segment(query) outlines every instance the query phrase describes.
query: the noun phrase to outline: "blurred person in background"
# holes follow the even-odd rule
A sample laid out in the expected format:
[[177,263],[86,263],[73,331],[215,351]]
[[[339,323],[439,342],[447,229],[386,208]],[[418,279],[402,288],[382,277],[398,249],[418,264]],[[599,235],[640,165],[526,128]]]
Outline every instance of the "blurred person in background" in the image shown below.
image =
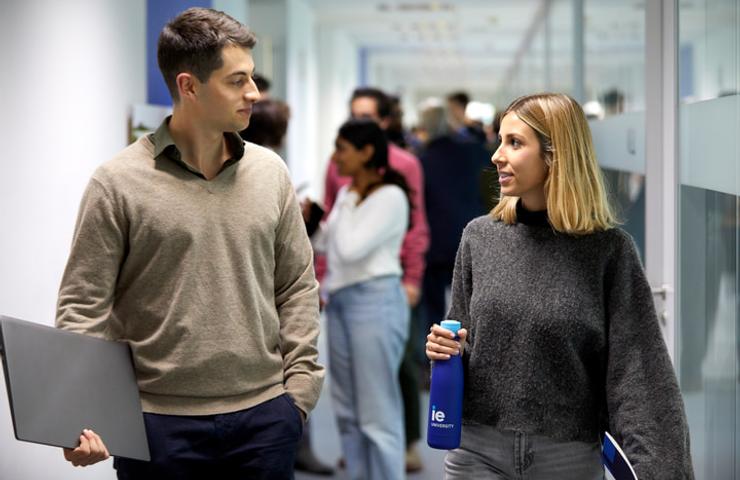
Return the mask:
[[469,94],[463,91],[458,91],[448,95],[447,99],[448,121],[454,133],[460,136],[464,139],[484,143],[486,142],[486,134],[481,125],[471,120],[465,113],[470,102],[470,98]]
[[[446,312],[446,301],[451,283],[457,248],[464,228],[470,220],[485,213],[486,199],[482,198],[486,191],[479,188],[483,171],[490,166],[490,155],[480,142],[466,140],[452,131],[447,120],[447,112],[440,100],[431,97],[420,105],[418,127],[425,132],[426,142],[421,148],[419,156],[424,172],[425,206],[429,214],[430,246],[427,253],[421,304],[421,323],[411,331],[426,331],[434,324],[442,321]],[[415,340],[418,356],[423,357],[423,333]]]
[[269,98],[260,100],[253,105],[249,124],[247,128],[239,132],[240,135],[243,140],[267,147],[276,152],[282,148],[287,131],[290,115],[290,109],[286,103],[276,99]]
[[465,115],[465,111],[470,99],[469,95],[465,92],[460,91],[449,94],[447,97],[447,103],[448,119],[450,126],[454,132],[459,133],[464,132],[467,122]]
[[260,94],[260,100],[266,100],[271,98],[270,90],[272,83],[267,77],[257,72],[253,76],[253,80]]
[[[287,131],[290,115],[290,109],[286,103],[272,98],[268,98],[259,101],[253,105],[249,124],[247,128],[239,132],[243,140],[272,149],[275,153],[282,149]],[[320,461],[313,452],[311,441],[311,420],[306,423],[301,441],[296,455],[295,466],[296,470],[314,474],[328,476],[333,475],[334,469]],[[313,233],[320,217],[314,215],[305,220],[309,236]],[[267,81],[263,78],[263,82]]]
[[619,88],[610,88],[601,95],[602,104],[604,109],[604,117],[619,115],[625,112],[625,95]]
[[337,166],[339,174],[350,178],[350,183],[341,187],[327,220],[312,238],[315,248],[326,252],[329,267],[323,285],[328,292],[327,317],[332,397],[348,476],[352,480],[399,480],[404,478],[404,439],[403,410],[398,374],[408,335],[409,309],[401,278],[400,249],[408,228],[412,207],[409,189],[403,176],[388,164],[388,140],[379,125],[371,119],[350,119],[339,128],[331,161]]
[[631,236],[617,226],[607,198],[587,121],[578,103],[564,94],[540,94],[517,98],[503,114],[500,130],[501,144],[492,158],[500,176],[501,198],[491,215],[474,219],[464,230],[454,269],[451,307],[447,317],[463,322],[457,342],[449,331],[435,325],[427,337],[427,357],[434,361],[462,354],[465,374],[462,440],[460,447],[447,453],[444,472],[447,480],[527,478],[533,480],[568,479],[604,479],[600,441],[605,430],[611,432],[632,464],[639,479],[690,480],[694,478],[689,445],[689,433],[681,393],[660,328],[651,290]]
[[[412,317],[416,314],[416,307],[420,301],[422,279],[425,266],[425,256],[429,242],[429,232],[425,209],[423,172],[418,159],[408,152],[389,142],[388,147],[388,162],[390,167],[400,172],[409,188],[412,202],[411,217],[411,226],[405,235],[400,255],[403,272],[402,282]],[[414,445],[421,437],[419,393],[419,366],[413,355],[413,343],[408,341],[399,373],[399,380],[403,397],[404,415],[407,448],[406,449],[407,470],[412,472],[422,469],[422,461]],[[387,95],[377,88],[362,87],[354,90],[350,103],[350,113],[352,118],[365,118],[374,120],[385,132],[391,122],[392,107]],[[326,212],[330,212],[341,187],[350,183],[351,179],[341,175],[336,162],[329,162],[326,175],[324,207]],[[317,263],[317,274],[321,280],[323,274],[323,264],[320,259]]]
[[403,125],[403,110],[401,104],[399,95],[387,95],[391,106],[391,111],[387,128],[385,130],[388,140],[392,143],[400,148],[413,152],[414,152],[413,146],[409,142],[412,138]]

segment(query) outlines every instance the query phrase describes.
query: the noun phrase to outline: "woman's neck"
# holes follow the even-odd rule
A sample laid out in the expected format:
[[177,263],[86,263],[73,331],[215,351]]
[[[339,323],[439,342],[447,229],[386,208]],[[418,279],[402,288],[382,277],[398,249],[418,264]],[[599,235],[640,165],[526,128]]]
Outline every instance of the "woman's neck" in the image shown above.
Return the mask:
[[369,194],[372,189],[382,181],[382,175],[375,170],[363,169],[353,176],[351,190],[357,191],[363,198]]
[[521,196],[520,199],[523,207],[530,212],[534,212],[546,210],[547,206],[546,198],[544,192],[536,192]]

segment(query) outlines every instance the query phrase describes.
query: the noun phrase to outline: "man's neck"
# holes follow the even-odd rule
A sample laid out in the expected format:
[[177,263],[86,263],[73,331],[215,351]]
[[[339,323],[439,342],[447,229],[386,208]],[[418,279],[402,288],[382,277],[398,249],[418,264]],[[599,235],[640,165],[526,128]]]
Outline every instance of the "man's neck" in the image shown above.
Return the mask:
[[170,133],[179,151],[184,162],[203,174],[207,180],[213,179],[220,171],[223,165],[228,158],[230,153],[223,133],[203,128],[198,124],[188,120],[189,116],[175,108],[169,124]]

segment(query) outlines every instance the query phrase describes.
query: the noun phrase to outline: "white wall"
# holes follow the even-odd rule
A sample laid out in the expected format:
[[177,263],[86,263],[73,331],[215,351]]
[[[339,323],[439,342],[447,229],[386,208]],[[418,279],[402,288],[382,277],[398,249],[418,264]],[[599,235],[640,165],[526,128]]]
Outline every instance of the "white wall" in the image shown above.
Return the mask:
[[323,199],[324,178],[328,161],[333,150],[335,138],[339,127],[349,116],[349,99],[359,80],[359,60],[357,47],[347,32],[333,26],[317,24],[318,34],[318,103],[315,120],[317,131],[316,158],[311,167],[312,183],[312,193],[318,199]]
[[291,109],[290,125],[287,136],[286,155],[294,183],[299,188],[305,185],[315,186],[316,182],[312,174],[313,168],[317,161],[317,97],[318,85],[316,29],[312,7],[304,0],[287,0],[287,69],[287,101]]
[[[128,108],[133,104],[146,102],[145,23],[146,0],[117,1],[113,0],[25,0],[3,3],[0,19],[0,63],[3,67],[0,83],[2,102],[0,115],[0,313],[47,324],[53,324],[57,291],[67,256],[77,210],[82,192],[93,169],[126,145]],[[81,470],[64,463],[59,449],[15,441],[5,389],[0,387],[0,477],[4,479],[79,478],[114,479],[111,462]]]

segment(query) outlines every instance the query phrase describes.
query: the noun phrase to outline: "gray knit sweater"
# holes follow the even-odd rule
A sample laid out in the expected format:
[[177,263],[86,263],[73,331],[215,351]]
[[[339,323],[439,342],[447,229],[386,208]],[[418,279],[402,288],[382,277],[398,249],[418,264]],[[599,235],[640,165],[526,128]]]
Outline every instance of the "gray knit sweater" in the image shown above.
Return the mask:
[[640,479],[693,479],[687,422],[678,385],[658,324],[650,289],[631,237],[618,228],[580,237],[553,232],[544,213],[529,213],[519,207],[517,224],[507,225],[488,216],[473,220],[465,229],[457,255],[452,291],[452,306],[447,318],[460,320],[470,333],[465,353],[465,385],[464,422],[489,425],[502,430],[519,430],[566,441],[597,441],[605,429],[622,445]]

